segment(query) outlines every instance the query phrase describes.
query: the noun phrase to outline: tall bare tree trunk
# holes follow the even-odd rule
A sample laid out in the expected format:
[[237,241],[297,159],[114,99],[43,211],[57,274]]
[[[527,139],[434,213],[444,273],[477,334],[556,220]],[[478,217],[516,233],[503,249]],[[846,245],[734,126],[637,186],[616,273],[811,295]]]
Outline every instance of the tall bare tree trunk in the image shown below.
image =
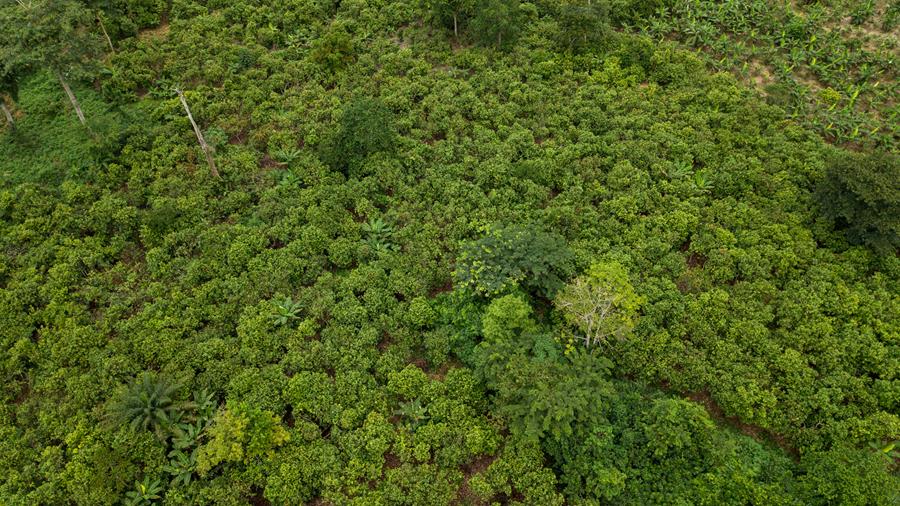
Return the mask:
[[63,77],[61,73],[57,73],[58,78],[68,97],[75,110],[78,117],[82,125],[86,127],[86,120],[82,110],[74,94],[70,88],[68,84]]
[[457,39],[458,37],[458,26],[457,15],[454,11],[453,17],[454,27],[454,34]]
[[99,24],[108,44],[110,48],[111,52],[115,53],[114,47],[110,37],[107,32],[101,16],[98,11],[97,18]]
[[11,129],[15,131],[16,125],[14,119],[11,114],[5,103],[0,99],[0,106]]
[[206,157],[210,170],[211,175],[219,179],[220,176],[212,156],[211,151],[204,138],[201,131],[195,121],[192,115],[183,93],[181,89],[176,89],[176,91],[197,137],[200,145]]

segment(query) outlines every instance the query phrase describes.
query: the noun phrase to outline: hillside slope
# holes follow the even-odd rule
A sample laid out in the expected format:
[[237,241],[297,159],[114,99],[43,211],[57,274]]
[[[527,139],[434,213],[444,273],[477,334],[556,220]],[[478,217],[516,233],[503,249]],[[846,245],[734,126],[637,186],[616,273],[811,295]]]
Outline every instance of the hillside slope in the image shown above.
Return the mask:
[[[653,2],[614,2],[607,13],[599,5],[488,0],[472,11],[454,1],[427,6],[405,1],[178,1],[147,3],[143,26],[107,17],[116,52],[104,52],[95,77],[72,83],[88,119],[81,127],[56,76],[36,67],[18,81],[15,128],[0,138],[0,396],[0,502],[11,504],[628,504],[897,504],[900,485],[892,443],[900,439],[900,260],[896,253],[897,157],[887,150],[866,159],[885,225],[855,238],[819,196],[847,153],[728,73],[713,72],[692,52],[615,27],[616,17]],[[175,88],[183,91],[222,176],[212,176]]]

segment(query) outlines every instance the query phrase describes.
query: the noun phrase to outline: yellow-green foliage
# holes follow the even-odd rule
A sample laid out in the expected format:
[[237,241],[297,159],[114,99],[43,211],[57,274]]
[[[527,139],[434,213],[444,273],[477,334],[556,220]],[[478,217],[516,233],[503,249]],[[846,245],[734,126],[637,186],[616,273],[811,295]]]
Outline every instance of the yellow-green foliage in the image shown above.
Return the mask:
[[[897,504],[898,465],[890,446],[900,439],[900,282],[893,201],[895,69],[889,66],[895,33],[844,45],[846,15],[859,32],[881,31],[882,1],[870,14],[863,2],[649,0],[491,1],[150,0],[94,2],[0,1],[0,20],[36,19],[34,24],[10,22],[0,37],[0,87],[18,128],[0,133],[0,503],[5,504],[352,504],[442,505],[447,504]],[[90,58],[66,75],[89,120],[82,128],[49,64],[79,55]],[[181,87],[222,175],[213,179],[175,88]],[[103,51],[56,54],[84,36]],[[852,142],[859,155],[836,156],[825,140]],[[610,311],[589,325],[584,317],[606,302]],[[741,83],[762,81],[765,97]],[[108,416],[117,404],[128,416]]]
[[248,462],[257,457],[273,457],[275,449],[289,440],[291,435],[282,427],[280,418],[270,412],[255,408],[246,403],[240,403],[236,405],[227,407],[216,415],[208,432],[209,441],[200,447],[197,459],[197,471],[202,475],[208,473],[213,467],[226,462]]
[[575,337],[582,341],[586,346],[606,343],[610,339],[625,339],[634,327],[641,299],[635,292],[623,267],[617,263],[594,263],[585,274],[576,278],[560,291],[554,300],[554,304],[562,313],[565,320],[579,330],[579,334]]

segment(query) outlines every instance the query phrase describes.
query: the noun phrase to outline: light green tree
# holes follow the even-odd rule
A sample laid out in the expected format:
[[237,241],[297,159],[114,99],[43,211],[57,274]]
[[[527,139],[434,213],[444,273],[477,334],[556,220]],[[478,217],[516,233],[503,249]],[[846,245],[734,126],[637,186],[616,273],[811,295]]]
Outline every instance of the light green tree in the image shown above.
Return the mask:
[[641,304],[641,299],[635,292],[623,267],[617,263],[598,263],[591,266],[586,274],[578,277],[560,291],[554,301],[556,308],[560,310],[565,320],[580,331],[580,339],[588,346],[606,343],[610,338],[623,338],[631,331],[636,321],[637,311]]
[[228,407],[217,414],[209,431],[209,442],[200,448],[197,458],[197,470],[202,476],[221,462],[246,462],[254,458],[270,454],[275,448],[288,441],[289,435],[278,417],[270,412],[251,406],[245,402]]

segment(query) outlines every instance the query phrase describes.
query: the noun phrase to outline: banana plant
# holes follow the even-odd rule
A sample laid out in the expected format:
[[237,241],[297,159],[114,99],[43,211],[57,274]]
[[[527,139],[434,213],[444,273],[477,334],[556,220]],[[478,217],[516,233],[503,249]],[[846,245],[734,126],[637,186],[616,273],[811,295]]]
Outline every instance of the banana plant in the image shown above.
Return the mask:
[[900,459],[900,441],[891,441],[886,444],[883,442],[870,442],[869,445],[872,449],[892,459]]
[[693,168],[690,162],[680,160],[672,163],[672,168],[666,171],[666,176],[671,180],[680,180],[686,178],[691,175]]
[[694,173],[693,178],[694,187],[697,192],[703,194],[709,193],[713,188],[713,186],[711,182],[707,180],[705,172],[701,170]]
[[423,406],[418,398],[414,400],[400,403],[399,407],[394,413],[405,420],[410,428],[413,431],[428,420],[429,416],[427,406]]
[[280,165],[288,165],[302,155],[302,150],[298,149],[284,148],[273,151],[272,156],[275,161]]
[[191,482],[196,466],[197,454],[198,450],[196,449],[189,453],[186,453],[178,449],[169,452],[169,463],[163,466],[163,470],[172,476],[171,485],[175,486],[180,485],[186,486]]
[[288,169],[284,169],[277,175],[278,185],[284,187],[299,187],[302,181],[300,177],[292,170]]
[[148,506],[154,504],[157,500],[161,498],[160,494],[163,490],[160,480],[150,480],[149,476],[145,476],[141,482],[136,482],[134,489],[126,493],[126,500],[123,502],[128,506]]
[[218,403],[213,393],[211,393],[205,389],[193,392],[193,401],[197,414],[197,419],[203,421],[205,425],[210,422],[218,407]]
[[380,218],[371,219],[362,225],[362,229],[366,237],[365,243],[376,253],[384,253],[392,251],[396,251],[400,248],[391,241],[394,232],[394,228]]
[[294,320],[299,319],[299,313],[301,310],[299,303],[294,301],[289,297],[285,297],[275,301],[275,306],[276,312],[272,315],[270,317],[277,326],[284,326]]
[[199,440],[204,429],[205,429],[208,422],[198,420],[198,421],[190,424],[186,423],[180,424],[178,426],[178,431],[172,440],[172,446],[179,451],[194,446]]
[[848,102],[846,108],[848,110],[852,110],[860,93],[862,86],[858,85],[855,88],[851,86],[850,90],[854,90],[849,95]]

